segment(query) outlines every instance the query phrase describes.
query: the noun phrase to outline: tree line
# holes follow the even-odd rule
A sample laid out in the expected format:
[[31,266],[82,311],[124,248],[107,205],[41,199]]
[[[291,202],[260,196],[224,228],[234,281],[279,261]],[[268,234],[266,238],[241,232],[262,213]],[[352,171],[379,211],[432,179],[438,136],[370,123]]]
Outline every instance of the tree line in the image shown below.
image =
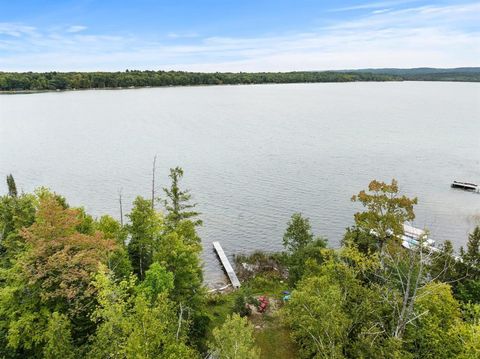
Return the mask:
[[[202,224],[189,192],[180,186],[184,171],[178,167],[170,170],[170,182],[160,199],[153,190],[151,198],[136,197],[125,224],[107,215],[95,219],[82,208],[71,207],[64,197],[46,188],[39,188],[33,193],[18,192],[12,175],[7,176],[8,193],[0,197],[0,358],[215,358],[257,359],[262,354],[255,341],[255,331],[243,302],[231,309],[224,321],[212,329],[213,318],[208,306],[211,297],[204,285],[200,255],[202,247],[196,228]],[[446,241],[437,252],[423,245],[425,238],[419,238],[419,245],[409,250],[402,247],[403,223],[415,220],[414,208],[418,199],[400,195],[397,182],[387,183],[375,181],[351,199],[365,208],[354,215],[354,224],[347,229],[339,249],[328,248],[326,238],[314,235],[309,219],[298,213],[292,216],[283,237],[284,251],[273,255],[278,267],[285,266],[291,295],[279,310],[279,319],[287,326],[300,358],[478,358],[480,353],[480,228],[476,228],[468,238],[467,246],[456,256],[451,242]],[[235,293],[243,300],[241,289]],[[156,204],[162,204],[163,210],[159,211]]]
[[45,188],[40,188],[33,193],[18,193],[14,179],[11,175],[7,177],[8,194],[0,198],[0,358],[75,358],[79,357],[100,358],[194,358],[207,349],[204,337],[208,317],[204,310],[205,290],[200,259],[201,243],[195,227],[199,224],[188,192],[178,187],[184,172],[179,167],[170,170],[171,186],[164,189],[165,212],[158,212],[150,199],[136,197],[125,225],[108,215],[95,219],[82,208],[72,208],[64,197]]
[[37,73],[33,72],[17,73],[0,72],[0,91],[37,91],[60,90],[116,88],[173,86],[216,85],[285,83],[345,82],[358,81],[384,81],[401,80],[399,76],[380,74],[364,73],[318,72],[292,72],[236,73],[209,73],[174,71],[143,71],[127,70],[123,72],[57,72]]

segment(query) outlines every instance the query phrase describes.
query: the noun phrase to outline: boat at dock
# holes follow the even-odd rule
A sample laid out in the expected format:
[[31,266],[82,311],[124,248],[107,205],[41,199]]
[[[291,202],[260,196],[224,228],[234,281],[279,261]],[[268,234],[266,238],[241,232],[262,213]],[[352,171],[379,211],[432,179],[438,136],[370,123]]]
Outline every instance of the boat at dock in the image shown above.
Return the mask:
[[453,181],[451,185],[451,188],[461,189],[463,190],[475,192],[480,192],[480,186],[476,184],[472,183],[465,182]]
[[435,247],[435,241],[428,237],[428,233],[424,230],[417,228],[407,224],[404,224],[403,227],[404,233],[402,236],[402,246],[408,249],[413,249],[421,245],[425,248],[433,252],[437,252],[440,250]]

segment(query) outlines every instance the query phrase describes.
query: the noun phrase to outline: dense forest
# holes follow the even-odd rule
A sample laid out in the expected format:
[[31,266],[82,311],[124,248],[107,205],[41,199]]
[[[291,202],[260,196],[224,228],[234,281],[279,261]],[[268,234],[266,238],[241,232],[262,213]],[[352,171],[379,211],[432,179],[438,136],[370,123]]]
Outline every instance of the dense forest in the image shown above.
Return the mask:
[[63,72],[35,73],[31,72],[25,73],[0,73],[0,91],[26,91],[85,89],[117,88],[140,87],[214,85],[285,83],[334,82],[369,81],[387,81],[401,79],[394,76],[380,74],[362,73],[310,72],[262,73],[202,73],[171,71],[128,71],[122,72]]
[[164,189],[162,196],[152,193],[152,198],[136,197],[129,213],[117,220],[107,214],[95,219],[83,209],[70,206],[64,197],[46,188],[40,188],[30,194],[18,191],[13,176],[7,176],[8,193],[0,197],[0,358],[212,358],[225,359],[290,358],[480,358],[480,228],[476,228],[469,237],[466,246],[456,255],[450,242],[444,242],[439,251],[433,251],[424,245],[424,239],[409,250],[401,246],[403,224],[414,220],[417,199],[400,194],[395,179],[390,183],[373,181],[351,199],[364,209],[355,214],[353,226],[347,228],[340,247],[335,249],[329,247],[325,238],[313,235],[309,219],[296,212],[287,224],[283,239],[284,251],[279,253],[256,253],[236,257],[237,269],[243,285],[239,290],[210,291],[204,286],[200,254],[203,246],[196,229],[203,224],[188,191],[182,188],[183,169],[170,169],[170,182]]
[[321,72],[311,71],[296,72],[232,73],[202,73],[175,71],[145,71],[127,70],[123,72],[57,72],[37,73],[33,72],[17,73],[0,72],[0,91],[39,91],[89,89],[145,87],[210,85],[257,84],[280,83],[308,83],[331,82],[374,81],[400,81],[405,80],[428,81],[480,81],[480,70],[476,68],[444,70],[434,69],[412,69],[408,70],[394,69],[368,69],[356,71],[325,71]]

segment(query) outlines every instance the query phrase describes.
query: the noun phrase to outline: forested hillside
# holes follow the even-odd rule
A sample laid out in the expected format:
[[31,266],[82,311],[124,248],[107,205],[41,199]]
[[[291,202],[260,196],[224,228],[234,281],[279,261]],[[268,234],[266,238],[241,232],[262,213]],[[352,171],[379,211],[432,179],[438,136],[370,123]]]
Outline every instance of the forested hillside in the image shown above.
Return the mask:
[[33,193],[20,193],[11,174],[7,178],[8,193],[0,197],[0,358],[217,358],[221,359],[292,358],[480,358],[480,227],[470,235],[466,246],[456,256],[450,242],[445,242],[438,253],[424,246],[422,237],[419,245],[408,250],[401,246],[404,222],[414,220],[417,200],[399,193],[396,181],[389,183],[374,181],[351,199],[365,208],[354,215],[354,225],[347,229],[339,249],[328,248],[327,239],[313,234],[308,219],[298,213],[292,215],[283,238],[284,251],[280,253],[259,253],[236,257],[243,285],[239,290],[211,293],[204,285],[200,255],[202,245],[196,229],[202,223],[189,193],[180,186],[184,171],[178,167],[170,170],[170,183],[160,198],[135,198],[131,212],[118,220],[108,215],[93,219],[83,208],[70,207],[66,198],[46,188],[39,188]]
[[464,67],[462,68],[419,68],[403,69],[395,68],[373,69],[366,69],[356,70],[355,72],[376,74],[377,75],[383,75],[396,76],[400,77],[404,80],[417,81],[449,81],[472,82],[480,82],[480,67]]

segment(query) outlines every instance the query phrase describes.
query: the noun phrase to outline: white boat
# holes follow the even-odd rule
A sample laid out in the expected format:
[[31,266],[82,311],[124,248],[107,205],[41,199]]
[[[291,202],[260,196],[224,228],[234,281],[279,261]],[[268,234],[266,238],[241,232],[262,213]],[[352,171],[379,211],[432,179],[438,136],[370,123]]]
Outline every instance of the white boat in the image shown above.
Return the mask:
[[435,247],[435,241],[429,237],[425,230],[420,229],[407,224],[403,224],[404,233],[402,236],[402,246],[408,249],[413,249],[419,246],[421,242],[423,247],[435,252],[439,251],[439,249]]

